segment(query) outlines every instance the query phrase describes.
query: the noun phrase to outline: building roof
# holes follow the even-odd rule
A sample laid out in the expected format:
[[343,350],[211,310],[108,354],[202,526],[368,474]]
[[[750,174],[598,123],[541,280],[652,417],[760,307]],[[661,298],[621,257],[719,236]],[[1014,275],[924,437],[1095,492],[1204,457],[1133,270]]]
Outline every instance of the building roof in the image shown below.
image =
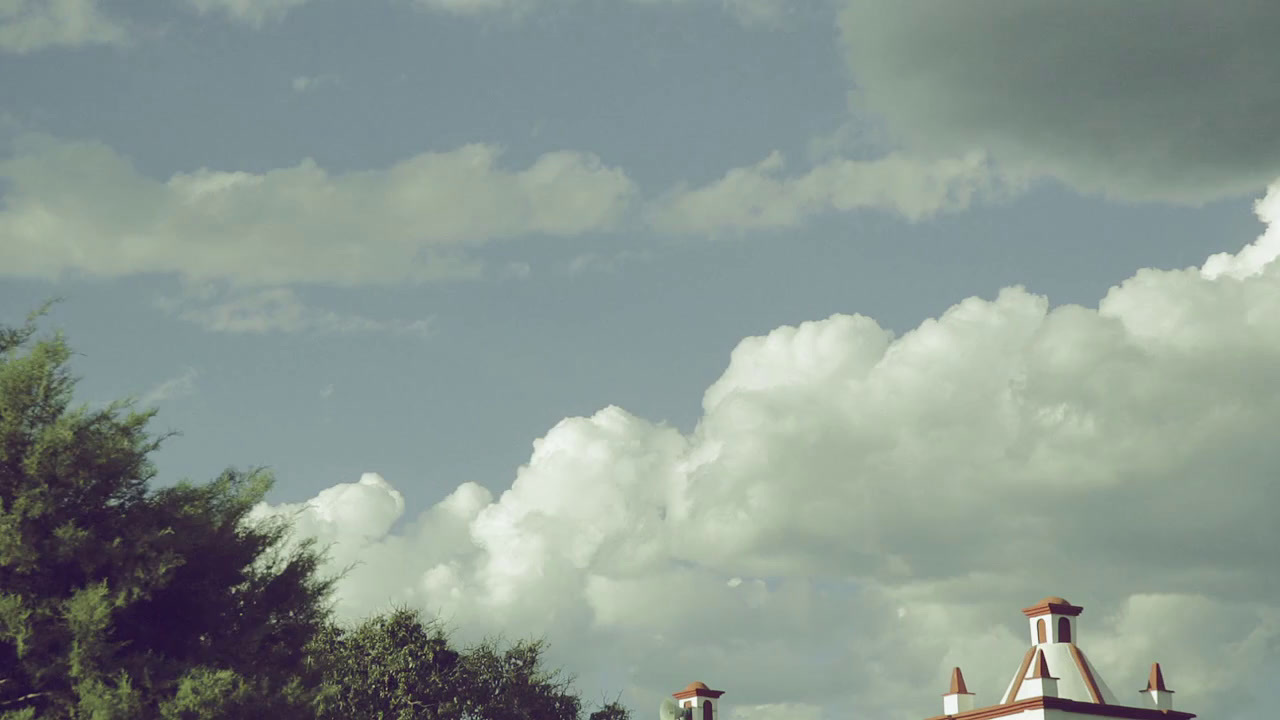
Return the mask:
[[1097,716],[1101,718],[1116,718],[1130,720],[1192,720],[1196,714],[1181,711],[1124,706],[1098,705],[1057,697],[1039,697],[1019,701],[1013,704],[982,707],[950,715],[942,715],[931,717],[926,720],[994,720],[998,718],[1014,718],[1029,711],[1040,710],[1058,710],[1077,715]]
[[[1197,716],[1189,712],[1136,706],[1121,702],[1101,678],[1097,670],[1074,642],[1051,642],[1037,643],[1033,643],[1023,656],[1019,668],[999,701],[995,704],[949,715],[936,716],[928,720],[994,720],[998,718],[1012,718],[1032,710],[1057,710],[1076,715],[1135,720],[1191,720]],[[1030,618],[1049,613],[1074,617],[1082,613],[1082,607],[1072,605],[1061,597],[1051,596],[1022,611]],[[1033,696],[1035,683],[1023,683],[1034,678],[1056,678],[1056,696]],[[1148,683],[1148,690],[1167,690],[1158,663],[1153,665]],[[952,694],[958,688],[968,693],[957,667],[952,674]],[[1079,634],[1072,632],[1072,640]]]
[[1033,646],[1027,651],[1022,663],[1001,699],[999,704],[1009,704],[1031,697],[1032,687],[1024,686],[1023,679],[1044,676],[1031,674],[1039,671],[1036,662],[1043,662],[1049,677],[1058,679],[1057,688],[1058,696],[1082,702],[1109,704],[1120,704],[1116,696],[1101,678],[1097,670],[1078,647],[1073,643],[1047,643]]

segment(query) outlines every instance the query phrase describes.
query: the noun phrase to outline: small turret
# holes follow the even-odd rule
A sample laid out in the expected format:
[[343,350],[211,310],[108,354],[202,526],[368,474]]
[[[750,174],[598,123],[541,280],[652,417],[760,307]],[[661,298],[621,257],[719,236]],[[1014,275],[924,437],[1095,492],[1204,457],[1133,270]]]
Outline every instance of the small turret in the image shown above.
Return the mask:
[[963,676],[959,667],[955,667],[952,672],[949,691],[943,695],[945,715],[952,715],[974,709],[974,694],[968,691]]
[[1152,665],[1146,689],[1142,691],[1144,706],[1151,709],[1168,710],[1173,709],[1173,691],[1169,690],[1165,685],[1162,671],[1158,662]]

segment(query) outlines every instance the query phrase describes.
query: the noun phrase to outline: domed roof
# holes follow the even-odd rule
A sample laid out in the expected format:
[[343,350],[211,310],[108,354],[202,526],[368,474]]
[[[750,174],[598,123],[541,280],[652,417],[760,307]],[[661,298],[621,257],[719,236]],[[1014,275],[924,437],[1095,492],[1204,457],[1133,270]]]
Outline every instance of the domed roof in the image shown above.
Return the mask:
[[689,692],[698,689],[706,690],[710,688],[704,683],[699,681],[696,681],[691,683],[685,688],[684,692]]
[[710,689],[704,682],[695,681],[691,683],[683,690],[673,695],[676,699],[685,699],[695,697],[700,697],[719,698],[725,692]]
[[1070,605],[1070,603],[1065,599],[1059,596],[1048,596],[1037,604],[1061,604]]

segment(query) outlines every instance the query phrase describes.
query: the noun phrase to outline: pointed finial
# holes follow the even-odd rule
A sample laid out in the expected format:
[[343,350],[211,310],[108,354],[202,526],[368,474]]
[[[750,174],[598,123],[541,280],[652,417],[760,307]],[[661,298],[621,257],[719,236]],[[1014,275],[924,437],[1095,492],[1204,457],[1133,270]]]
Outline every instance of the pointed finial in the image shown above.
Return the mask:
[[1161,691],[1170,692],[1165,685],[1161,669],[1158,662],[1154,662],[1151,669],[1147,687],[1144,692],[1155,690]]
[[968,691],[961,671],[959,667],[954,667],[951,675],[949,692],[947,694],[951,695],[960,694],[973,694]]
[[1049,673],[1047,662],[1042,650],[1037,649],[1034,663],[1033,672],[1030,678],[1055,679]]

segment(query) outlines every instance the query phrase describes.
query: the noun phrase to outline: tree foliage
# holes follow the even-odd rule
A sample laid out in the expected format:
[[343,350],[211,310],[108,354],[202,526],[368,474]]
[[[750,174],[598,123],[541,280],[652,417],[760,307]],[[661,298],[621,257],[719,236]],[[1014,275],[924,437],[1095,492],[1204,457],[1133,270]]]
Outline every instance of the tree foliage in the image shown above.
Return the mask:
[[[425,623],[417,610],[400,607],[387,614],[375,616],[348,630],[331,624],[317,638],[312,650],[326,664],[328,698],[318,720],[345,720],[356,717],[372,720],[581,720],[581,701],[572,688],[572,678],[544,668],[545,639],[521,641],[503,649],[500,640],[487,639],[463,650],[456,650],[437,619]],[[591,714],[588,720],[630,720],[629,712],[614,700]]]
[[312,652],[325,663],[328,694],[322,704],[317,720],[345,720],[356,717],[378,720],[456,719],[461,717],[463,699],[458,691],[461,672],[460,654],[454,650],[438,625],[423,623],[418,612],[405,608],[371,618],[348,631],[330,623],[314,640]]
[[287,523],[248,523],[247,514],[271,487],[268,473],[227,471],[205,486],[186,483],[153,492],[147,485],[156,473],[147,457],[163,439],[150,436],[145,428],[155,411],[136,412],[127,401],[96,410],[70,407],[75,380],[67,368],[71,353],[62,336],[35,340],[36,313],[21,328],[0,328],[0,718],[110,718],[311,717],[322,677],[304,652],[309,640],[328,619],[326,601],[333,582],[315,577],[321,557],[308,542],[284,552]]

